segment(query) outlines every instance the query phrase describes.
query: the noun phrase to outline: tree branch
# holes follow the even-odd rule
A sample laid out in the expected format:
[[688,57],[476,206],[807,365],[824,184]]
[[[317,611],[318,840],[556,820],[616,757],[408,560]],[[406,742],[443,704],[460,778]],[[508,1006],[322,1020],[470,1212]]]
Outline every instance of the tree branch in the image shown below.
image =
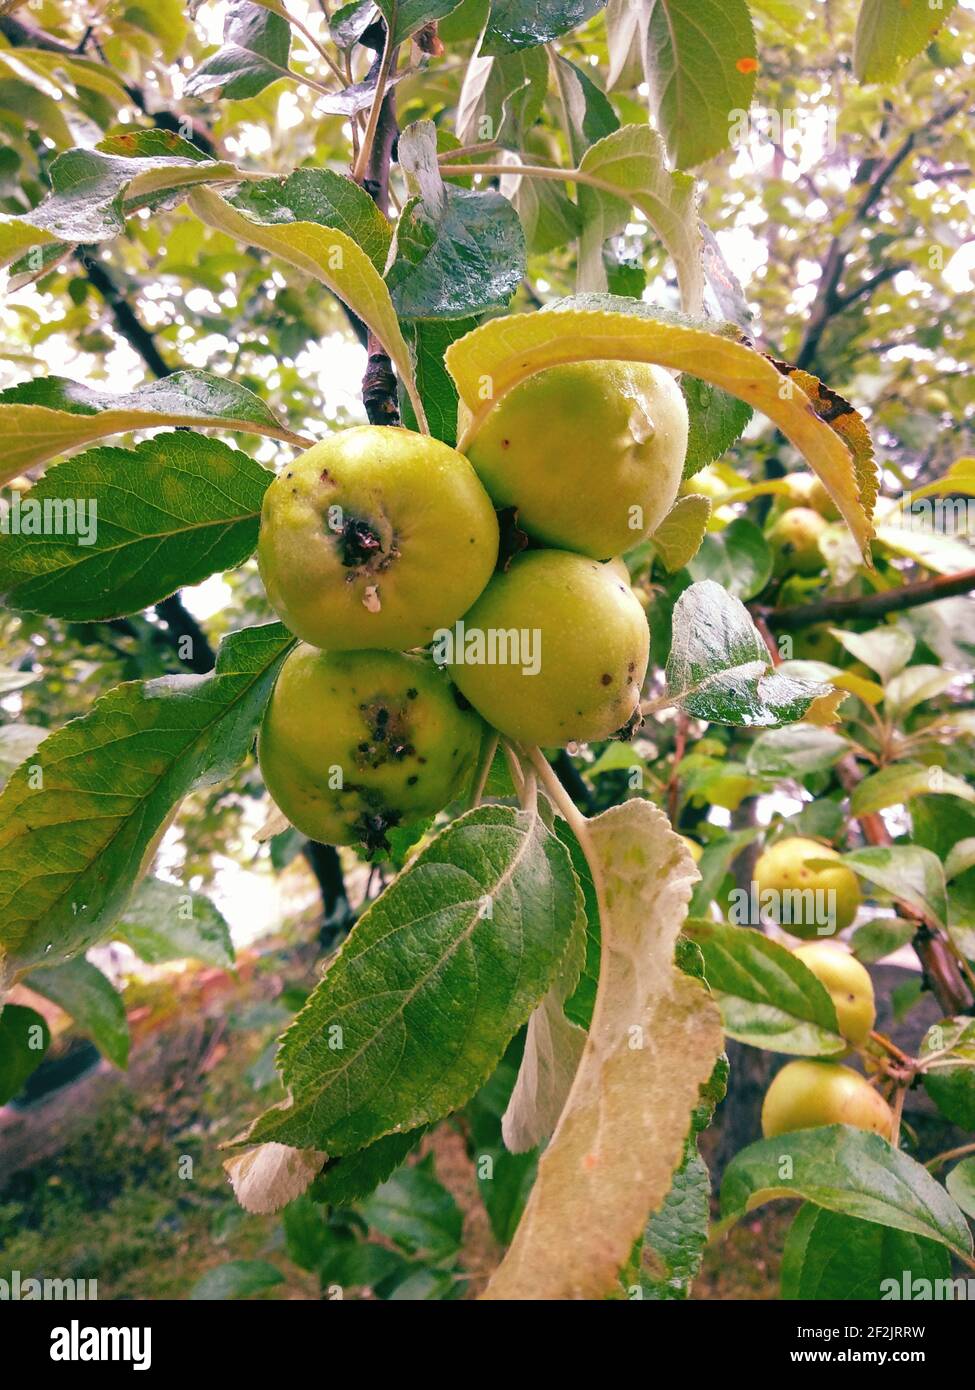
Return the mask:
[[910,269],[909,263],[899,262],[886,266],[864,281],[854,289],[844,294],[838,294],[834,296],[835,312],[841,312],[860,299],[869,295],[881,284],[891,279],[902,271]]
[[774,629],[797,629],[828,621],[836,622],[862,618],[878,620],[888,614],[904,611],[936,601],[975,591],[975,568],[952,575],[936,577],[886,591],[849,599],[823,599],[806,604],[777,608],[753,606],[752,612]]
[[167,631],[167,639],[184,665],[193,672],[205,674],[213,670],[215,663],[215,654],[205,633],[195,617],[184,607],[181,596],[177,593],[155,605],[155,611]]
[[[368,158],[357,165],[356,175],[381,212],[388,217],[389,199],[389,172],[399,132],[397,123],[394,90],[390,89],[381,96],[382,86],[377,86],[377,101],[374,106],[375,119],[368,146]],[[368,362],[362,385],[362,397],[370,424],[393,426],[401,424],[396,379],[390,359],[378,338],[369,332],[366,343]],[[396,50],[389,44],[388,34],[384,44],[384,60],[395,66]]]
[[885,160],[878,162],[871,160],[860,161],[853,183],[865,183],[864,192],[850,219],[831,241],[824,263],[817,291],[796,360],[796,367],[809,370],[815,362],[821,341],[831,318],[868,291],[862,287],[850,297],[840,295],[839,288],[850,251],[855,243],[858,232],[866,223],[890,180],[921,140],[949,121],[965,107],[967,98],[960,98],[933,115],[929,120],[908,134],[894,152]]
[[91,248],[81,247],[76,254],[90,284],[98,291],[111,313],[117,330],[130,344],[153,374],[160,378],[171,374],[175,369],[169,366],[159,351],[152,333],[141,324],[131,306],[124,297],[104,264],[95,258]]

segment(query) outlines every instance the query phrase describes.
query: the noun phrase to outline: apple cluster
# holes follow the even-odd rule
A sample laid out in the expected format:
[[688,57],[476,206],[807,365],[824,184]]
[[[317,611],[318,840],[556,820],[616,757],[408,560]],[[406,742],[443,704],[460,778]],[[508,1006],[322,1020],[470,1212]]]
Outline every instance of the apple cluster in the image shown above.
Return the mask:
[[[683,395],[668,373],[647,363],[588,362],[545,369],[513,389],[490,409],[464,454],[430,437],[382,425],[338,431],[285,467],[265,493],[257,552],[269,603],[301,642],[284,663],[264,719],[257,750],[266,786],[281,809],[302,832],[322,842],[386,848],[388,830],[434,814],[463,792],[491,729],[518,743],[550,747],[627,735],[640,720],[640,697],[649,657],[649,629],[620,554],[651,534],[675,502],[686,451],[689,421]],[[499,512],[508,509],[527,548],[499,555]]]
[[[876,1022],[875,998],[870,974],[847,946],[832,935],[851,926],[860,903],[858,880],[834,849],[807,838],[792,836],[781,839],[759,857],[754,871],[760,901],[783,905],[770,913],[786,930],[804,940],[793,952],[824,986],[832,999],[841,1036],[854,1048],[863,1048]],[[831,1060],[806,1059],[789,1062],[775,1076],[765,1096],[762,1111],[762,1132],[769,1138],[797,1130],[833,1124],[846,1124],[890,1137],[894,1117],[888,1104],[861,1073]],[[820,902],[829,903],[831,920],[825,924],[815,909]],[[829,928],[830,936],[819,936]]]

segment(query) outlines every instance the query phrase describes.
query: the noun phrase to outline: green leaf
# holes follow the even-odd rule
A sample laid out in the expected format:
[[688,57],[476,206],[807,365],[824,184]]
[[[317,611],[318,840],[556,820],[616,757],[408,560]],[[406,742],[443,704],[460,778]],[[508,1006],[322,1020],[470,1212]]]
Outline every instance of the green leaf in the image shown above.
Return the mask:
[[443,182],[437,168],[435,127],[426,120],[410,127],[400,136],[398,159],[421,196],[409,200],[397,224],[394,259],[385,277],[397,314],[404,319],[456,319],[506,307],[526,271],[525,239],[518,216],[511,204],[497,192],[465,190]]
[[224,1263],[209,1270],[195,1283],[188,1296],[191,1301],[225,1301],[248,1297],[284,1282],[284,1277],[277,1268],[263,1260],[238,1260]]
[[691,917],[704,916],[721,888],[722,882],[739,853],[757,838],[760,832],[757,826],[724,835],[704,845],[702,856],[697,865],[701,880],[695,885],[690,904]]
[[945,1247],[924,1237],[807,1204],[801,1207],[788,1233],[783,1254],[781,1296],[787,1300],[879,1301],[896,1288],[895,1297],[901,1297],[905,1270],[913,1288],[916,1280],[933,1281],[950,1277],[951,1259]]
[[773,1051],[803,1056],[829,1056],[844,1052],[847,1045],[840,1035],[833,1002],[824,986],[794,953],[757,930],[701,919],[689,919],[684,932],[703,951],[705,976],[720,1005],[725,1032],[740,1042]]
[[565,1016],[585,1030],[589,1030],[597,994],[601,955],[599,905],[590,866],[576,837],[564,820],[558,819],[555,826],[556,832],[567,848],[583,895],[583,909],[585,918],[586,946],[585,957],[577,985],[565,1003]]
[[948,1175],[946,1181],[946,1186],[949,1193],[968,1216],[975,1219],[975,1157],[967,1157],[954,1167]]
[[683,477],[688,478],[723,455],[738,440],[751,418],[753,410],[747,403],[711,384],[693,376],[683,375],[679,382],[688,408],[689,432]]
[[608,0],[605,16],[606,38],[609,62],[606,82],[607,90],[636,88],[643,80],[642,50],[643,46],[643,35],[647,14],[642,0]]
[[240,181],[241,173],[232,163],[201,158],[195,147],[159,131],[159,138],[169,146],[176,142],[194,151],[193,157],[184,153],[146,157],[121,157],[97,149],[75,148],[58,155],[49,166],[51,192],[35,209],[17,216],[0,215],[0,265],[8,263],[32,245],[93,243],[114,238],[124,231],[127,217],[139,207],[173,207],[183,200],[187,189],[199,183]]
[[517,1227],[536,1172],[537,1153],[511,1154],[504,1148],[501,1132],[501,1119],[507,1107],[516,1078],[522,1038],[514,1039],[502,1061],[485,1084],[467,1104],[463,1112],[467,1125],[467,1149],[475,1169],[480,1197],[485,1206],[495,1239],[502,1245],[509,1244]]
[[972,1236],[960,1210],[925,1168],[876,1134],[841,1125],[798,1131],[755,1143],[738,1153],[726,1169],[721,1189],[721,1217],[730,1223],[771,1199],[799,1196],[823,1208],[933,1240],[964,1256],[972,1252]]
[[[918,1053],[920,1060],[928,1063],[921,1076],[925,1090],[944,1115],[954,1123],[967,1130],[975,1130],[975,1020],[962,1016],[935,1024],[925,1036]],[[934,1060],[930,1054],[944,1052]]]
[[170,814],[189,791],[225,780],[246,757],[278,669],[294,640],[279,623],[235,632],[221,644],[214,672],[208,676],[172,676],[121,685],[98,700],[89,714],[74,720],[45,740],[36,754],[39,776],[26,767],[15,772],[0,797],[0,977],[5,981],[34,964],[66,961],[102,937],[118,916]]
[[233,968],[235,953],[227,923],[212,901],[177,884],[156,878],[146,878],[136,889],[131,900],[112,930],[111,937],[125,942],[147,964],[160,964],[183,959],[196,959],[222,968]]
[[169,425],[236,430],[264,435],[308,448],[311,442],[282,425],[260,398],[240,385],[205,372],[185,371],[141,386],[131,393],[117,394],[96,391],[80,383],[59,377],[37,378],[0,392],[0,430],[7,441],[0,469],[0,483],[15,477],[25,469],[100,438],[135,430]]
[[571,156],[578,164],[589,147],[618,129],[620,124],[611,102],[583,68],[558,54],[555,63],[555,73],[566,117]]
[[944,926],[947,916],[946,891],[943,864],[932,851],[916,846],[866,847],[843,855],[844,862],[861,877],[918,910],[932,926]]
[[904,762],[884,767],[858,783],[850,797],[850,811],[855,816],[874,813],[895,805],[904,805],[915,797],[941,793],[955,795],[966,801],[975,802],[975,792],[963,779],[946,772],[939,766],[929,767],[918,763]]
[[886,917],[871,920],[857,927],[850,939],[851,950],[858,960],[865,964],[874,963],[883,959],[910,941],[918,929],[916,923],[896,917]]
[[79,956],[58,966],[33,970],[29,977],[29,987],[56,1004],[71,1016],[80,1031],[92,1040],[103,1054],[118,1067],[124,1069],[128,1062],[130,1039],[123,997],[103,972],[83,958]]
[[19,1094],[25,1082],[41,1061],[50,1043],[50,1034],[44,1018],[31,1008],[12,1004],[0,1005],[0,1105],[4,1105]]
[[364,251],[380,274],[384,271],[392,237],[391,226],[368,193],[351,179],[327,169],[300,168],[284,179],[269,179],[246,184],[226,200],[254,221],[268,225],[304,222],[337,229],[345,233]]
[[245,244],[259,247],[323,283],[346,304],[379,339],[393,363],[411,399],[418,419],[425,425],[424,412],[413,377],[412,364],[387,287],[370,258],[348,234],[338,228],[305,221],[266,224],[246,215],[210,189],[198,188],[189,200],[190,209],[207,225]]
[[831,729],[806,724],[771,730],[760,735],[749,748],[747,763],[750,771],[757,775],[779,778],[791,777],[801,779],[812,774],[826,771],[837,763],[849,750],[849,743],[844,737]]
[[64,148],[74,143],[71,130],[60,109],[58,101],[18,78],[0,77],[0,108],[17,119],[33,126],[52,140],[57,147]]
[[708,1167],[694,1148],[674,1175],[672,1185],[660,1210],[651,1217],[644,1238],[644,1263],[649,1267],[640,1271],[640,1283],[643,1299],[686,1299],[692,1281],[698,1273],[706,1244],[710,1215],[711,1182]]
[[222,46],[205,60],[188,79],[185,89],[186,96],[199,97],[218,94],[230,99],[243,99],[255,96],[281,77],[296,76],[289,71],[291,32],[288,22],[264,5],[249,3],[234,3],[229,6],[225,19]]
[[79,621],[106,619],[140,611],[182,587],[241,564],[256,547],[261,502],[274,474],[246,454],[205,436],[181,432],[154,436],[131,451],[114,448],[95,449],[52,468],[22,497],[11,516],[21,529],[0,544],[0,591],[7,606]]
[[[378,1296],[412,1298],[409,1287],[400,1295],[399,1289],[410,1284],[417,1292],[417,1298],[445,1297],[437,1276],[440,1272],[412,1265],[397,1251],[347,1235],[336,1239],[333,1233],[331,1248],[322,1259],[317,1272],[322,1288],[337,1292],[352,1287],[363,1287],[376,1290]],[[436,1291],[431,1293],[431,1283]]]
[[929,0],[862,0],[858,16],[853,51],[854,76],[861,82],[888,82],[897,77],[904,64],[922,52],[931,42],[953,9],[956,0],[939,0],[936,6]]
[[[56,51],[49,51],[38,48],[17,47],[16,62],[51,80],[63,89],[66,81],[78,89],[83,89],[102,98],[111,113],[130,103],[131,99],[126,91],[122,77],[103,62]],[[83,92],[75,94],[80,106]],[[4,49],[4,58],[9,51]]]
[[441,19],[457,8],[461,0],[376,0],[377,7],[385,18],[393,44],[400,44],[428,23]]
[[[477,318],[455,320],[416,319],[403,325],[403,330],[413,358],[416,386],[424,405],[428,425],[432,436],[454,447],[457,441],[457,389],[445,366],[444,354],[448,346],[476,326]],[[418,427],[409,397],[401,391],[401,409],[404,423],[409,429]]]
[[832,634],[855,659],[871,667],[885,684],[898,674],[911,658],[916,644],[913,636],[905,630],[891,625],[887,625],[865,633],[857,633],[838,628],[829,628]]
[[[329,1215],[309,1196],[301,1194],[286,1204],[282,1212],[282,1223],[288,1257],[303,1270],[316,1271],[320,1266],[334,1251],[336,1244],[346,1236],[346,1232],[338,1230],[329,1224]],[[280,1149],[285,1146],[261,1146],[260,1152],[268,1148]],[[304,1152],[290,1149],[290,1153]]]
[[321,1175],[317,1178],[310,1191],[310,1196],[316,1201],[332,1206],[346,1206],[367,1197],[396,1170],[416,1146],[427,1128],[420,1127],[415,1130],[389,1134],[353,1153],[328,1160]]
[[605,4],[607,0],[491,0],[491,9],[481,48],[484,54],[502,54],[547,43],[583,23],[597,13]]
[[744,601],[753,597],[763,590],[771,577],[773,559],[771,550],[760,528],[745,517],[738,517],[720,532],[706,535],[700,548],[687,565],[694,580],[712,579],[719,584],[730,594]]
[[693,494],[678,498],[651,538],[668,572],[673,573],[689,564],[698,553],[705,535],[712,508],[710,499],[700,495]]
[[586,218],[579,250],[579,278],[584,289],[599,289],[604,282],[600,273],[603,242],[623,231],[632,219],[632,207],[638,208],[673,260],[680,285],[682,306],[691,315],[701,311],[704,292],[703,243],[698,224],[699,191],[693,177],[668,168],[662,138],[651,126],[625,126],[593,144],[582,157],[578,168],[589,177],[592,196],[585,204]]
[[688,1298],[692,1281],[700,1270],[709,1230],[711,1184],[708,1170],[698,1151],[698,1136],[711,1123],[716,1106],[727,1091],[728,1061],[722,1056],[717,1061],[711,1076],[701,1089],[700,1101],[692,1116],[691,1132],[686,1140],[684,1160],[673,1176],[671,1188],[660,1209],[651,1216],[644,1233],[639,1281],[643,1300],[666,1301]]
[[958,673],[931,666],[912,666],[890,680],[885,689],[885,712],[891,720],[901,720],[918,705],[942,694],[958,677]]
[[778,673],[772,665],[768,649],[743,604],[710,579],[693,584],[680,595],[673,612],[673,641],[666,669],[668,695],[693,717],[715,722],[749,727],[785,724],[804,718],[814,700],[828,693],[831,687]]
[[330,969],[284,1036],[278,1061],[291,1101],[260,1116],[247,1136],[324,1149],[332,1156],[361,1148],[383,1135],[435,1121],[464,1102],[494,1067],[517,1028],[525,1021],[554,978],[576,918],[578,889],[565,848],[535,815],[490,805],[463,815],[425,847],[359,920]]
[[544,255],[566,245],[577,238],[582,228],[582,218],[578,207],[568,197],[557,182],[517,176],[517,163],[512,163],[511,174],[501,177],[501,190],[510,200],[520,219],[529,252],[534,255]]
[[588,1044],[555,1133],[539,1161],[538,1176],[512,1244],[483,1296],[490,1300],[594,1299],[609,1294],[650,1214],[663,1204],[682,1158],[690,1120],[721,1049],[720,1017],[702,985],[674,967],[674,950],[694,878],[693,861],[658,807],[635,798],[589,821],[590,850],[600,868],[607,910],[600,922],[603,959]]
[[757,68],[755,38],[746,0],[650,0],[644,71],[651,90],[651,108],[672,160],[680,169],[692,167],[723,151],[729,144],[731,124],[736,114],[743,114],[750,106]]
[[548,84],[549,66],[545,51],[541,47],[491,58],[476,52],[469,61],[457,106],[455,125],[457,138],[462,146],[490,139],[503,148],[521,150],[526,134],[541,114]]
[[461,1211],[453,1197],[437,1179],[433,1164],[433,1153],[429,1153],[420,1163],[401,1168],[362,1203],[361,1213],[368,1225],[411,1255],[419,1255],[432,1262],[448,1259],[457,1253],[460,1247],[463,1219]]

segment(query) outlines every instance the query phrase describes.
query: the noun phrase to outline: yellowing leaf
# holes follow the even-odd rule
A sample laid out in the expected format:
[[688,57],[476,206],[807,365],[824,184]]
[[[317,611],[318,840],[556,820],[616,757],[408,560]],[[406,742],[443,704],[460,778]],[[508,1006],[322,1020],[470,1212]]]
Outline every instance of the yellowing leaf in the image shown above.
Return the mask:
[[794,384],[799,386],[820,418],[845,441],[851,453],[861,500],[868,513],[872,514],[879,491],[879,476],[873,454],[872,442],[864,419],[849,402],[810,373],[772,358],[775,367]]
[[835,676],[830,675],[830,680],[833,685],[854,695],[865,703],[872,705],[877,705],[884,699],[884,689],[876,682],[850,671],[839,670]]
[[862,495],[853,456],[843,438],[820,417],[798,383],[792,382],[784,393],[782,377],[770,360],[741,343],[700,329],[614,311],[569,309],[557,312],[514,315],[489,321],[449,346],[444,359],[458,387],[461,402],[459,416],[461,453],[495,403],[524,379],[559,363],[605,359],[652,362],[712,382],[766,414],[806,459],[826,487],[866,556],[872,534],[872,498]]
[[909,495],[911,501],[934,495],[957,492],[967,495],[975,495],[975,457],[962,457],[952,464],[945,475],[925,486],[912,490]]
[[251,432],[308,448],[312,441],[283,426],[259,397],[235,383],[207,373],[188,371],[150,382],[125,395],[111,395],[59,377],[38,378],[0,392],[0,430],[5,445],[0,463],[0,485],[17,476],[23,470],[98,439],[135,430],[169,425]]
[[697,872],[688,852],[660,810],[646,801],[635,800],[607,811],[590,823],[590,834],[603,877],[600,980],[590,1033],[571,1091],[551,1141],[539,1163],[538,1176],[512,1244],[483,1297],[492,1300],[600,1299],[610,1291],[650,1213],[662,1205],[682,1156],[700,1086],[708,1080],[723,1042],[719,1009],[700,983],[679,972],[674,965],[674,948]]
[[350,237],[339,230],[308,222],[264,224],[247,217],[210,189],[199,189],[189,198],[189,206],[204,223],[242,242],[264,249],[323,283],[363,321],[384,346],[403,383],[422,428],[427,430],[422,401],[416,386],[409,350],[399,326],[387,286],[368,257]]
[[812,703],[805,717],[805,722],[822,727],[827,727],[838,722],[840,718],[839,708],[846,698],[848,692],[834,689],[827,694],[816,698]]

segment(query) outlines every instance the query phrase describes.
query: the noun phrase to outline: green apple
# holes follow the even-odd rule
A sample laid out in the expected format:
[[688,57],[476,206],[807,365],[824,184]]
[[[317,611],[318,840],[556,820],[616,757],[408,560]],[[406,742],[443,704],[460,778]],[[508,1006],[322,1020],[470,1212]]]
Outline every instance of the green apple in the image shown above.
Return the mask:
[[862,1075],[848,1067],[828,1061],[796,1060],[785,1065],[775,1076],[764,1098],[761,1119],[764,1137],[770,1138],[798,1130],[836,1124],[845,1124],[890,1138],[894,1116],[888,1104]]
[[[754,871],[760,906],[774,920],[795,936],[810,940],[839,933],[853,922],[862,899],[856,874],[844,864],[835,850],[809,838],[793,836],[779,840],[759,857]],[[807,860],[836,860],[835,867],[813,868]],[[771,894],[771,900],[766,902],[765,893]]]
[[640,696],[649,656],[649,631],[645,613],[629,586],[612,566],[565,551],[535,550],[516,555],[507,571],[496,575],[463,620],[463,626],[433,655],[447,664],[454,682],[487,722],[509,738],[531,745],[553,746],[609,738],[633,726],[639,719]]
[[808,507],[791,507],[777,517],[766,535],[775,555],[775,572],[780,575],[792,572],[807,576],[819,573],[824,567],[824,558],[819,546],[820,538],[829,525],[820,513]]
[[811,941],[795,948],[793,953],[820,981],[830,994],[836,1011],[841,1035],[856,1047],[865,1043],[876,1021],[876,1008],[873,986],[870,974],[843,943],[825,939],[818,941]]
[[260,768],[269,793],[288,819],[308,837],[330,844],[362,843],[370,850],[384,848],[388,829],[435,813],[460,794],[479,753],[485,726],[427,656],[379,651],[325,653],[303,643],[287,657],[273,691],[260,731],[258,750]]
[[783,480],[787,486],[789,499],[794,506],[810,508],[829,520],[839,520],[840,513],[828,491],[818,476],[810,472],[788,473]]
[[604,560],[630,548],[653,532],[673,505],[680,484],[688,434],[688,412],[680,388],[664,369],[649,364],[611,361],[589,361],[551,367],[523,381],[495,405],[467,449],[469,457],[497,507],[518,507],[518,525],[538,542]]
[[397,427],[363,426],[343,430],[318,443],[282,471],[267,490],[263,503],[258,550],[259,566],[270,603],[286,625],[303,640],[332,651],[364,649],[408,649],[426,645],[438,628],[455,622],[477,598],[495,569],[499,529],[491,502],[466,458],[439,441]]

